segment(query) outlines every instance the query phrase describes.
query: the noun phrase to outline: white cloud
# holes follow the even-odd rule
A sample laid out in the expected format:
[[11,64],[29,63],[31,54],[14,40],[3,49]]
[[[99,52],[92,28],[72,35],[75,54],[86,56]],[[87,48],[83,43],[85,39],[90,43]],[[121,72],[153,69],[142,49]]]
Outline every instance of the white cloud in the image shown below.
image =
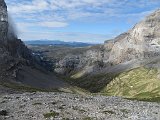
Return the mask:
[[[8,4],[8,9],[17,19],[19,18],[23,18],[27,20],[41,21],[45,19],[62,22],[63,21],[67,22],[71,20],[75,20],[85,18],[87,17],[101,20],[101,17],[105,18],[106,21],[108,17],[117,17],[122,14],[127,14],[129,15],[128,11],[135,8],[143,8],[147,7],[151,5],[155,5],[160,4],[160,1],[156,0],[140,0],[136,2],[135,1],[127,0],[120,0],[122,1],[116,0],[28,0],[6,0]],[[138,14],[136,13],[129,13],[132,14]]]
[[49,5],[46,0],[34,0],[30,2],[26,2],[22,1],[23,2],[16,1],[18,2],[13,2],[9,0],[7,1],[11,3],[7,3],[9,4],[8,10],[12,13],[18,14],[23,13],[33,13],[40,12],[44,10],[47,10]]
[[[66,27],[68,24],[63,22],[55,22],[57,21],[53,22],[49,22],[45,21],[46,22],[33,22],[29,23],[23,22],[18,22],[15,24],[17,28],[17,32],[18,36],[24,39],[23,35],[26,33],[29,33],[27,32],[32,31],[31,28],[43,27],[52,28]],[[36,35],[38,35],[38,32],[41,32],[43,30],[38,30]],[[31,32],[30,32],[31,34],[33,33]],[[30,37],[29,39],[31,39]]]
[[46,22],[41,22],[37,24],[43,27],[48,27],[52,28],[61,27],[66,27],[68,24],[64,22],[56,22],[52,21],[54,22],[50,22],[44,21]]
[[[53,34],[54,35],[58,37],[56,38],[59,38],[60,33],[56,34],[49,33],[43,34],[39,34],[42,31],[34,31],[38,34],[32,34],[31,30],[32,32],[32,28],[43,27],[47,29],[56,28],[68,27],[69,26],[71,22],[75,21],[92,22],[100,23],[105,22],[105,23],[109,21],[109,20],[113,21],[113,17],[116,20],[123,18],[124,22],[127,22],[132,24],[136,22],[149,13],[154,9],[150,6],[159,6],[160,2],[159,0],[139,0],[135,2],[135,0],[6,0],[8,6],[8,10],[13,16],[14,21],[17,23],[19,33],[22,39],[31,39],[31,37],[36,38],[36,35],[38,39],[39,38],[38,36],[49,38],[54,38]],[[83,33],[83,36],[81,32],[81,34],[75,35],[74,39],[79,39],[88,40],[89,38],[90,37],[94,39],[101,39],[105,39],[109,38],[108,35],[111,37],[114,35],[110,34],[106,35],[108,36],[103,35],[87,34]],[[73,39],[72,36],[68,37],[68,34],[64,33],[60,37],[65,36],[69,39]],[[141,10],[139,11],[135,11],[139,9]],[[51,37],[47,37],[47,35],[49,36]],[[31,35],[28,34],[30,33]],[[26,36],[31,36],[29,37]]]

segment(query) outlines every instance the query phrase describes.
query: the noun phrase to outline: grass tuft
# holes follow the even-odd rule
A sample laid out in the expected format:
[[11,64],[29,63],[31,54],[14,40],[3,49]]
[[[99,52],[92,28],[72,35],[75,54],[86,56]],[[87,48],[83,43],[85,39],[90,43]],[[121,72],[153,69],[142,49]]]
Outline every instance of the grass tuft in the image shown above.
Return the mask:
[[58,113],[53,111],[48,113],[43,114],[44,118],[49,118],[53,117],[54,118],[60,114]]

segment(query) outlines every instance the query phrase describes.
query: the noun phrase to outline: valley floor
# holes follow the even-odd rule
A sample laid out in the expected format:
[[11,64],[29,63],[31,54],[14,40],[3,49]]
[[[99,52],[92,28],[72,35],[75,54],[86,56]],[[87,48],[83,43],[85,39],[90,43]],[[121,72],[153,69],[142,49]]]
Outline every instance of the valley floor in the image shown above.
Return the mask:
[[54,92],[50,93],[34,92],[36,93],[23,93],[11,94],[1,95],[0,98],[0,120],[160,120],[160,103],[143,102],[139,101],[134,101],[123,99],[119,97],[107,97],[98,95],[94,96],[88,95],[84,96],[75,94]]

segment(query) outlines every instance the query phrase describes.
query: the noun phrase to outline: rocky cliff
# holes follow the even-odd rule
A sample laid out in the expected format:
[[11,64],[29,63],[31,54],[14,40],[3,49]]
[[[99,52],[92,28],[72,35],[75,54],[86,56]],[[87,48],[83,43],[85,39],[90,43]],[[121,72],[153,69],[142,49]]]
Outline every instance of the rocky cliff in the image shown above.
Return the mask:
[[0,60],[0,70],[1,68],[0,75],[0,80],[7,79],[9,77],[15,77],[15,71],[16,73],[18,66],[22,63],[26,64],[25,63],[24,61],[26,61],[32,58],[31,53],[27,48],[16,36],[13,30],[9,29],[11,25],[12,24],[7,21],[9,21],[8,18],[7,7],[4,1],[5,0],[0,0],[0,44],[0,55],[1,53]]
[[155,12],[148,16],[143,20],[139,23],[135,25],[133,29],[129,30],[126,34],[123,35],[123,37],[119,37],[116,41],[111,51],[109,60],[110,62],[114,62],[116,64],[122,63],[128,61],[135,59],[144,59],[155,57],[160,55],[160,15],[160,10],[155,11]]
[[[112,45],[113,46],[111,42],[110,43],[103,45],[99,45],[93,46],[86,48],[82,48],[86,50],[83,50],[83,52],[77,52],[76,54],[72,54],[72,51],[68,54],[62,58],[58,61],[56,61],[56,64],[54,66],[55,69],[54,70],[55,72],[66,75],[74,75],[74,73],[76,78],[76,74],[77,72],[79,77],[85,75],[89,73],[98,71],[103,68],[105,67],[105,60],[106,62],[109,58],[109,54],[111,50]],[[78,48],[74,49],[76,50],[76,51],[81,49]]]
[[23,85],[39,88],[53,88],[58,87],[62,85],[63,87],[63,82],[58,80],[54,75],[47,72],[40,64],[37,59],[32,54],[32,53],[24,44],[20,39],[18,39],[16,35],[12,25],[9,20],[8,17],[7,7],[4,0],[0,0],[0,85],[2,84],[6,86],[12,87],[16,88],[15,87],[12,83],[18,84]]

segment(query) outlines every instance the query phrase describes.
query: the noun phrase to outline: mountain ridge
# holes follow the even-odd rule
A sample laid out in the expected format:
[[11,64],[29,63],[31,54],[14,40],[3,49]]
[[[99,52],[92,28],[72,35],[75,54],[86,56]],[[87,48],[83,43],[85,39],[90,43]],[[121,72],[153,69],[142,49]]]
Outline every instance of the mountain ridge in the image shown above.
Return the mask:
[[97,45],[93,43],[78,42],[75,41],[71,42],[64,41],[58,40],[28,40],[30,41],[25,41],[23,42],[27,45],[55,45],[59,46],[57,45],[62,46],[66,46],[79,47],[83,47]]

